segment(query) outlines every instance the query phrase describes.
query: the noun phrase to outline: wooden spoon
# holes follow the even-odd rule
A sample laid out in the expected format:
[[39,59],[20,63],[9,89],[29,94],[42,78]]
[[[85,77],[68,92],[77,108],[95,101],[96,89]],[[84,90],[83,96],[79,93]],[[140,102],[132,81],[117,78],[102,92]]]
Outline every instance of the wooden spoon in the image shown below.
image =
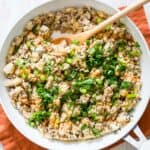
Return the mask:
[[59,44],[59,43],[64,40],[69,44],[74,40],[76,40],[80,42],[81,43],[83,43],[88,39],[94,35],[99,32],[103,29],[108,25],[118,20],[122,17],[126,15],[128,13],[136,9],[137,8],[141,7],[142,5],[150,1],[150,0],[141,0],[127,7],[121,11],[120,11],[114,15],[110,17],[109,18],[98,25],[94,27],[94,28],[87,31],[76,34],[73,34],[63,35],[60,37],[54,39],[51,41],[55,44]]

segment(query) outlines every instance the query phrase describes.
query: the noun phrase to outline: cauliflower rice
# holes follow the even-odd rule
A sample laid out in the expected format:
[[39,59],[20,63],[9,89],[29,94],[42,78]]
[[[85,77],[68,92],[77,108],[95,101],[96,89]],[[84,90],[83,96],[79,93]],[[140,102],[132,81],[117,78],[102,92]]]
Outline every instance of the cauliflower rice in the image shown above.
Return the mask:
[[4,68],[4,73],[8,79],[6,82],[12,102],[16,108],[20,111],[30,126],[38,129],[42,134],[48,138],[71,141],[72,140],[90,139],[102,136],[112,132],[116,131],[131,121],[131,112],[140,99],[140,95],[139,94],[141,85],[140,76],[140,57],[141,53],[139,45],[127,30],[126,26],[119,21],[111,25],[107,26],[104,30],[82,44],[75,40],[68,46],[65,40],[58,45],[53,44],[51,41],[51,36],[56,30],[65,33],[77,33],[88,30],[105,20],[109,16],[103,12],[89,7],[85,7],[83,8],[66,8],[63,10],[48,13],[37,16],[27,23],[22,34],[16,37],[11,44],[6,60],[6,64]]

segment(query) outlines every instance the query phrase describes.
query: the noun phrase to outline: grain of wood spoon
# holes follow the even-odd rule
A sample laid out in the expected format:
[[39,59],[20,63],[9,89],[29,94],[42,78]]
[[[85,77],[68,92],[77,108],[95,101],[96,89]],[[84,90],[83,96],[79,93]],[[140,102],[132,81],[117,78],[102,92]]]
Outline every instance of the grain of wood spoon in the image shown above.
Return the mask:
[[122,17],[129,13],[130,12],[136,9],[137,8],[141,7],[141,6],[150,1],[150,0],[140,0],[135,3],[129,6],[110,17],[106,20],[101,23],[93,28],[87,31],[75,34],[66,34],[61,36],[57,38],[52,39],[52,41],[54,44],[58,44],[62,42],[64,40],[69,44],[74,40],[76,40],[80,42],[78,43],[83,43],[88,39],[95,35],[97,33],[104,29],[107,25],[111,24],[118,20]]

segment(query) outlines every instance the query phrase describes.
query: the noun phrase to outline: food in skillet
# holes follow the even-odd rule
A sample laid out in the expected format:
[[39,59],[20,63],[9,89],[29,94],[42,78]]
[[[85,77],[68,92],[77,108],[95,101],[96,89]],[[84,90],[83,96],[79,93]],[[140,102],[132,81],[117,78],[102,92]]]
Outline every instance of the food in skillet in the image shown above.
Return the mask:
[[13,104],[23,115],[29,124],[31,126],[40,129],[38,130],[48,138],[71,141],[72,140],[87,139],[99,137],[111,132],[116,131],[131,121],[131,113],[140,98],[139,94],[141,85],[140,78],[140,56],[141,54],[139,44],[136,42],[128,31],[124,24],[118,22],[108,26],[100,33],[88,40],[82,45],[76,40],[69,45],[64,41],[58,45],[51,44],[51,36],[54,31],[60,31],[66,33],[75,33],[87,30],[100,23],[109,16],[103,12],[87,7],[82,8],[67,8],[63,10],[40,15],[34,18],[26,24],[25,28],[21,35],[15,38],[10,47],[6,60],[6,65],[4,68],[4,73],[8,79],[6,83]]

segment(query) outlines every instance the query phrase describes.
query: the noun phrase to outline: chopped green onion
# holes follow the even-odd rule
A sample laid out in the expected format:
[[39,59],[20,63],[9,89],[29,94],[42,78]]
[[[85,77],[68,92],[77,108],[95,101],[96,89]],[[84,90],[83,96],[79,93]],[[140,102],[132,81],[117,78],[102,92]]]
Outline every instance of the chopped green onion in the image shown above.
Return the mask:
[[76,54],[75,53],[74,49],[70,51],[69,56],[72,57]]
[[107,80],[110,86],[111,85],[118,85],[118,83],[117,78],[113,77],[111,77],[108,79]]
[[20,46],[15,45],[14,49],[14,53],[17,53],[19,50]]
[[87,124],[83,124],[81,127],[81,129],[82,131],[88,128],[88,125]]
[[84,74],[83,73],[79,73],[79,79],[82,79],[80,80],[84,79]]
[[40,111],[33,113],[31,117],[29,119],[29,126],[30,124],[33,128],[37,122],[39,125],[41,122],[49,117],[51,113],[46,111]]
[[32,127],[35,127],[35,123],[31,121],[29,121],[29,125]]
[[93,47],[89,49],[89,54],[92,55],[95,53],[96,49]]
[[124,71],[126,69],[127,65],[124,63],[119,63],[117,67],[117,70],[120,72]]
[[82,88],[79,89],[82,94],[83,94],[87,93],[87,89],[85,88],[80,87]]
[[77,82],[78,85],[83,85],[88,84],[89,85],[94,84],[94,80],[89,78],[89,79],[84,80],[80,81]]
[[100,136],[101,132],[99,129],[93,128],[92,129],[92,133],[96,136]]
[[98,24],[102,22],[103,20],[104,22],[104,19],[99,17],[96,18],[96,23]]
[[32,44],[30,40],[29,39],[26,43],[27,48],[30,49],[31,45]]
[[73,116],[69,119],[73,122],[76,123],[78,121],[80,121],[81,117],[77,116]]
[[39,70],[35,69],[33,73],[34,73],[34,75],[38,76],[39,74]]
[[90,40],[86,40],[86,45],[89,46],[90,46]]
[[67,103],[68,109],[70,109],[74,106],[74,102],[71,101]]
[[119,88],[124,89],[128,89],[132,87],[132,83],[128,81],[124,81],[121,83],[121,87]]
[[96,81],[99,85],[102,85],[103,84],[103,80],[97,78]]
[[76,78],[78,74],[78,71],[75,69],[71,69],[69,70],[65,70],[64,72],[64,76],[66,80],[70,81]]
[[118,49],[119,51],[123,51],[124,50],[124,46],[119,46]]
[[27,62],[26,60],[22,59],[17,59],[15,63],[17,66],[21,68],[26,66]]
[[66,61],[68,64],[72,64],[73,62],[73,58],[66,58]]
[[105,69],[104,74],[107,78],[112,77],[113,77],[114,73],[114,70],[112,69],[108,69],[110,70],[106,70]]
[[44,74],[45,73],[48,75],[50,75],[52,68],[51,62],[49,61],[47,61],[46,64],[43,69],[44,70]]
[[68,90],[61,98],[61,102],[63,103],[69,100],[75,101],[75,100],[79,98],[81,94],[79,91],[77,91],[70,89],[72,90]]
[[39,33],[38,32],[38,26],[36,25],[32,28],[32,32],[35,34]]
[[107,111],[104,111],[103,114],[103,115],[105,119],[111,114]]
[[137,97],[137,94],[133,93],[132,94],[128,94],[127,97],[129,99],[133,99]]
[[99,119],[99,115],[96,113],[91,113],[89,114],[92,120],[94,121],[98,121]]
[[43,74],[40,75],[40,80],[43,81],[45,81],[47,78],[47,76]]
[[81,43],[77,40],[72,40],[72,44],[77,45],[79,45]]
[[129,52],[130,56],[134,57],[138,57],[142,54],[141,53],[140,49],[135,49],[131,50],[130,54]]
[[27,79],[28,78],[28,74],[25,73],[20,76],[24,79]]
[[140,46],[138,42],[135,42],[134,45],[135,47],[139,48]]
[[119,93],[115,93],[112,97],[111,102],[112,105],[114,105],[118,102],[119,98]]
[[46,89],[44,88],[44,84],[38,84],[37,87],[37,91],[36,91],[38,95],[42,100],[42,104],[47,107],[49,103],[53,102],[53,100],[55,97],[53,96],[57,96],[59,92],[59,88],[56,86],[55,86],[50,89]]
[[119,51],[120,51],[124,50],[126,45],[127,45],[127,41],[123,39],[121,39],[117,41],[116,44],[117,47]]
[[112,25],[107,25],[105,28],[105,30],[109,31],[110,29],[111,31]]

